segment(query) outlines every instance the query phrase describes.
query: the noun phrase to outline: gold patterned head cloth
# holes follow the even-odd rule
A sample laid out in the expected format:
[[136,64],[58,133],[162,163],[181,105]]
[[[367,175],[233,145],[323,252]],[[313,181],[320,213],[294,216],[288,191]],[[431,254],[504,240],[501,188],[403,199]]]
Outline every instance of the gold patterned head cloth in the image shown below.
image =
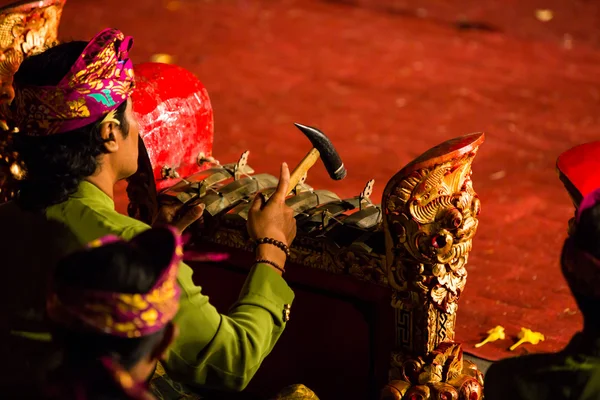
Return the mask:
[[132,38],[115,29],[105,29],[95,36],[88,44],[68,73],[56,86],[35,86],[14,84],[15,97],[10,107],[5,111],[10,125],[17,128],[20,133],[33,136],[42,136],[72,131],[101,120],[125,102],[134,90],[134,75],[132,62],[129,58],[129,52],[133,43]]
[[[173,228],[155,228],[139,235],[127,244],[151,255],[154,260],[164,260],[165,264],[163,271],[152,288],[146,293],[113,293],[105,291],[84,289],[65,284],[59,281],[53,283],[47,302],[47,310],[49,318],[58,325],[71,329],[128,338],[146,336],[161,330],[172,320],[178,310],[180,289],[176,279],[179,266],[183,258],[183,245],[181,236]],[[92,258],[96,248],[123,241],[115,236],[108,236],[89,243],[87,251]]]

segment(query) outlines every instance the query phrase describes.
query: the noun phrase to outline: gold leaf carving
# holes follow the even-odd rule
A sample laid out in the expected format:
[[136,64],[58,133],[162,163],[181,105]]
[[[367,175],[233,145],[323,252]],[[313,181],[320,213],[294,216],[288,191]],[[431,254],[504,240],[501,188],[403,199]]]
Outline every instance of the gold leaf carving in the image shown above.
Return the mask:
[[0,8],[0,84],[3,88],[2,99],[7,100],[7,86],[12,84],[12,78],[25,56],[36,54],[57,43],[58,28],[65,0],[44,0]]

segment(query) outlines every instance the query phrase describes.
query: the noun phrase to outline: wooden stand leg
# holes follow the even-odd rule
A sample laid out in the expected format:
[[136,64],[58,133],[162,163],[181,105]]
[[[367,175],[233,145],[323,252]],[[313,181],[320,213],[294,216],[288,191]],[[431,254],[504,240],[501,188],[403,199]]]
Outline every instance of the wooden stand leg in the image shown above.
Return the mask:
[[390,383],[382,392],[381,399],[415,398],[419,399],[440,398],[472,400],[481,398],[483,381],[481,374],[472,363],[463,360],[461,345],[454,342],[456,314],[460,295],[465,288],[467,273],[466,268],[468,256],[472,248],[472,240],[477,228],[480,202],[472,187],[471,165],[484,134],[473,134],[447,142],[427,152],[394,176],[384,191],[383,200],[388,280],[393,290],[393,306],[396,312],[396,350],[392,356]]

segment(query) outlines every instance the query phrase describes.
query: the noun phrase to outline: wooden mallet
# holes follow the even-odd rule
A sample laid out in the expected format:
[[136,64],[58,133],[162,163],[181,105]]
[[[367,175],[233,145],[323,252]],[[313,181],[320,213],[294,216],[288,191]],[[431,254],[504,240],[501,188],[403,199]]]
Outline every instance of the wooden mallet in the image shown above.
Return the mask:
[[346,178],[346,170],[342,161],[338,153],[329,139],[323,132],[315,128],[295,123],[296,127],[307,136],[313,146],[309,153],[305,156],[298,166],[293,170],[290,176],[289,190],[290,194],[296,187],[302,178],[313,165],[321,158],[326,169],[332,179],[339,180]]

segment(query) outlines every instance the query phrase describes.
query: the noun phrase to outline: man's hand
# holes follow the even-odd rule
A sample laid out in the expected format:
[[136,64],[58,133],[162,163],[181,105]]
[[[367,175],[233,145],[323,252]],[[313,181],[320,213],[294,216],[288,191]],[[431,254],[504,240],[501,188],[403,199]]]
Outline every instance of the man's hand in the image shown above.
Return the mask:
[[249,235],[253,239],[265,238],[266,237],[276,239],[290,246],[296,235],[296,221],[293,215],[293,210],[285,204],[285,201],[288,190],[290,174],[287,164],[283,162],[279,182],[276,190],[266,203],[264,197],[261,193],[256,196],[249,211],[247,227]]
[[180,203],[175,205],[164,205],[160,207],[157,219],[154,224],[166,225],[165,224],[171,225],[177,229],[181,233],[192,224],[202,217],[205,206],[204,204],[200,204],[193,207],[182,216],[178,218],[176,216],[183,206]]
[[[266,203],[262,194],[258,194],[255,198],[249,211],[247,226],[248,233],[252,239],[267,238],[277,239],[290,247],[296,235],[296,221],[293,215],[293,210],[284,203],[288,192],[290,173],[287,164],[282,163],[279,183],[275,192]],[[285,253],[276,247],[271,245],[260,245],[258,251],[257,257],[268,259],[283,267],[285,260]]]

